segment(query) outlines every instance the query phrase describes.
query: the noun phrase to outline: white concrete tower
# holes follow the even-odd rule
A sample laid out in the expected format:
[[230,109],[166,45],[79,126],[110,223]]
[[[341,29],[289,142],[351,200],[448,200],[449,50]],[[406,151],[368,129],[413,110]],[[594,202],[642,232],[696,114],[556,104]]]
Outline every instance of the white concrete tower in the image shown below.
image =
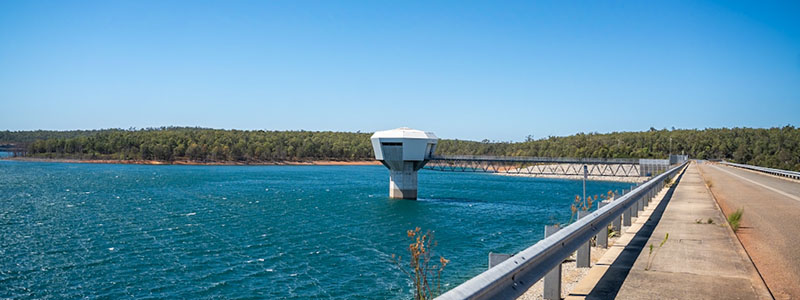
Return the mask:
[[423,167],[434,153],[438,139],[433,133],[403,127],[391,130],[375,132],[371,138],[376,160],[378,160],[390,170],[390,198],[399,199],[417,199],[417,171]]

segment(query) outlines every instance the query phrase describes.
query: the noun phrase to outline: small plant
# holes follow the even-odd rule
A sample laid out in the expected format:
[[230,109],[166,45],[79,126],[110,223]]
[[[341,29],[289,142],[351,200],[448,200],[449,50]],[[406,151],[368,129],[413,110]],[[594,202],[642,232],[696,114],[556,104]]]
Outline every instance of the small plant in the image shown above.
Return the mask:
[[609,190],[606,194],[601,194],[600,197],[603,200],[610,200],[614,199],[615,195],[614,191]]
[[666,233],[665,237],[656,249],[653,244],[649,244],[649,252],[647,266],[646,264],[645,270],[649,270],[651,267],[652,261],[657,253],[657,252],[667,241],[670,233]]
[[617,231],[616,231],[609,227],[608,230],[608,237],[611,238],[617,235]]
[[666,187],[671,187],[672,185],[672,179],[670,177],[666,177],[668,178],[664,179],[664,183]]
[[[415,300],[433,299],[437,295],[441,294],[441,273],[450,261],[439,255],[439,264],[430,264],[433,250],[437,243],[434,239],[433,231],[428,231],[424,234],[420,235],[420,228],[417,227],[413,230],[407,230],[407,237],[411,239],[412,243],[407,247],[411,257],[409,263],[410,271],[405,268],[401,263],[402,257],[392,254],[392,261],[412,280],[415,288],[414,295]],[[435,274],[434,283],[428,280]],[[434,285],[436,290],[431,289]]]
[[[705,223],[706,224],[712,224],[714,223],[713,219],[709,218],[705,221]],[[695,222],[697,224],[703,224],[704,222],[702,219],[696,219]]]
[[573,223],[572,222],[578,210],[578,207],[581,206],[580,196],[576,195],[574,201],[574,202],[571,206],[571,217],[569,223]]
[[705,181],[706,185],[710,188],[713,187],[713,182],[710,180],[706,179]]
[[588,196],[585,203],[582,203],[580,195],[576,195],[573,203],[571,206],[571,217],[569,223],[571,223],[575,218],[575,216],[579,209],[583,211],[587,211],[591,209],[593,205],[593,203],[597,201],[598,195],[593,196],[595,197]]
[[593,203],[597,201],[598,197],[598,195],[594,195],[594,197],[587,197],[586,205],[582,207],[583,212],[584,211],[587,211],[592,208]]
[[727,220],[734,232],[736,232],[740,226],[740,223],[743,212],[743,208],[739,208],[741,209],[738,209],[727,217]]

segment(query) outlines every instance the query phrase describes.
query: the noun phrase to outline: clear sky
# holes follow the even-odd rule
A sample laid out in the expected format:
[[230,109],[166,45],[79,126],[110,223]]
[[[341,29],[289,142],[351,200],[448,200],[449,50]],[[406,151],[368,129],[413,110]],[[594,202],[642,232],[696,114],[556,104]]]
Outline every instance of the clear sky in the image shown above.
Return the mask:
[[621,1],[530,1],[512,2],[490,1],[218,1],[0,1],[0,130],[121,128],[177,125],[245,129],[371,131],[406,126],[432,131],[444,138],[514,140],[588,132],[637,131],[651,128],[768,127],[800,123],[800,1],[783,2]]

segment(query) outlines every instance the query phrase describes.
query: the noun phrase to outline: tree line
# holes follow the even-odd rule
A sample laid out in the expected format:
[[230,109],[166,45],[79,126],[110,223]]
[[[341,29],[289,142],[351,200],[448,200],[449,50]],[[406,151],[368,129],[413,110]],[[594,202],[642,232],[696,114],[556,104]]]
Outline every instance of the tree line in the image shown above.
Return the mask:
[[519,156],[618,158],[666,158],[669,153],[678,154],[688,154],[690,158],[705,159],[724,159],[736,162],[783,169],[800,171],[800,129],[788,125],[780,128],[731,128],[692,130],[652,130],[641,132],[616,132],[604,134],[592,133],[584,133],[563,137],[553,137],[532,141],[516,143],[506,143],[447,141],[441,142],[438,149],[443,153],[456,153],[470,155],[481,155],[485,154]]
[[[371,160],[373,156],[369,133],[297,131],[250,131],[176,127],[144,129],[79,131],[32,131],[0,132],[0,143],[24,143],[27,147],[27,156],[53,158],[140,160],[218,162],[261,162],[299,160]],[[736,162],[776,168],[800,171],[800,129],[788,125],[780,128],[732,128],[689,130],[652,130],[640,132],[584,133],[563,137],[550,137],[522,142],[501,142],[453,140],[446,139],[440,140],[436,153],[444,155],[483,155],[616,158],[666,158],[669,153],[688,154],[691,158],[706,159],[725,159]]]

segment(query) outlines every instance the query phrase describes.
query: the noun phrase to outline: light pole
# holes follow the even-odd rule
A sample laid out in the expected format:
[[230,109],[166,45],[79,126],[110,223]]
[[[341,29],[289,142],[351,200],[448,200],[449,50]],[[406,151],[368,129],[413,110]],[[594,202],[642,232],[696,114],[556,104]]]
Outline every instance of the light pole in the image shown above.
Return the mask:
[[588,169],[586,165],[584,165],[583,168],[584,173],[583,180],[583,195],[584,207],[588,206],[587,205],[586,192],[586,180],[588,176]]

